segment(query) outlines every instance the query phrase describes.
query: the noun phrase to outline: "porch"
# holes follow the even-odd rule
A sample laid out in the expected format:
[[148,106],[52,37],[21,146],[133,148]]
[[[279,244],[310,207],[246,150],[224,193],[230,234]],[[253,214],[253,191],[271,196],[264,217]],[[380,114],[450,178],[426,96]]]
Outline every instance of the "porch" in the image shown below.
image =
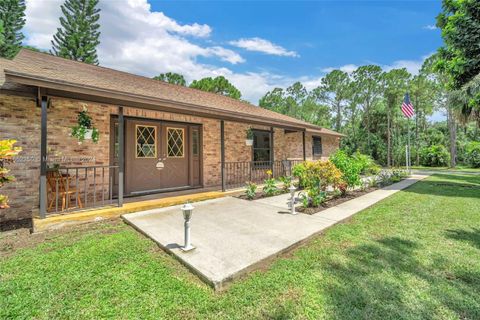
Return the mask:
[[[121,208],[125,203],[141,201],[146,196],[155,199],[162,198],[164,194],[174,196],[184,193],[202,193],[206,191],[226,191],[244,186],[247,181],[260,184],[268,177],[267,170],[274,178],[291,175],[292,167],[306,159],[308,146],[305,131],[251,124],[142,110],[138,108],[109,106],[71,101],[43,96],[41,100],[40,182],[39,210],[36,216],[42,219],[50,216],[70,214],[81,211],[105,208]],[[73,137],[64,137],[71,128],[56,121],[61,115],[69,123],[74,123],[80,108],[89,110],[102,135],[98,143],[84,141],[78,145]],[[259,134],[252,147],[245,143],[245,131],[250,128]],[[170,154],[169,130],[176,130],[174,143],[176,154]]]

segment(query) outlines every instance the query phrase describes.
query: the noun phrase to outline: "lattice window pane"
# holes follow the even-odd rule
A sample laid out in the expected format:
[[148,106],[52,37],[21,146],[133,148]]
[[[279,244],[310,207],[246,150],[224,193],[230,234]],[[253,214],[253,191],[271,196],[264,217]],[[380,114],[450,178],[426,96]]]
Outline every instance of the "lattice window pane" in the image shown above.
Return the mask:
[[167,131],[167,156],[170,157],[183,157],[184,155],[184,130],[180,128],[168,128]]
[[136,127],[136,151],[137,158],[155,158],[157,153],[156,148],[156,127],[150,126],[140,126],[140,125]]

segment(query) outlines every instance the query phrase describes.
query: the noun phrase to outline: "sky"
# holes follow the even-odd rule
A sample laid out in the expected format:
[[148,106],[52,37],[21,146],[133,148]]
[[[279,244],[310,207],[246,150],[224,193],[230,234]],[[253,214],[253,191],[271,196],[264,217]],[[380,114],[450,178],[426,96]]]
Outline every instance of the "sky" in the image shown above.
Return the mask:
[[[176,72],[184,75],[188,81],[209,76],[223,75],[239,88],[244,99],[256,104],[261,96],[276,87],[287,87],[299,80],[309,89],[316,87],[326,73],[336,68],[350,72],[360,65],[375,64],[382,66],[386,70],[405,67],[414,74],[418,71],[424,59],[436,51],[442,44],[440,32],[435,26],[435,18],[441,10],[440,0],[406,1],[361,1],[206,1],[108,0],[100,0],[101,43],[98,48],[100,65],[151,77],[166,72]],[[27,44],[44,49],[50,49],[52,36],[59,24],[61,0],[27,0],[26,23],[24,30]]]

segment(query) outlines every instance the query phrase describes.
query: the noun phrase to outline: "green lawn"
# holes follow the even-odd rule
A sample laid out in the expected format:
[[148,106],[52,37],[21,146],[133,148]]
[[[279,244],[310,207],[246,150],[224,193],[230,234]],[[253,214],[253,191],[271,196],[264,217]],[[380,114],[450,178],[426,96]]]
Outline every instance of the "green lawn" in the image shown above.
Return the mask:
[[454,168],[448,167],[434,167],[416,166],[412,166],[412,169],[417,170],[436,171],[452,171],[461,173],[462,172],[469,172],[480,173],[480,168],[474,168],[467,166],[466,166],[459,165]]
[[357,215],[347,223],[336,226],[287,257],[280,258],[267,269],[255,272],[236,282],[224,293],[215,293],[168,255],[157,249],[155,245],[129,227],[120,223],[101,223],[85,230],[54,237],[37,246],[19,250],[0,259],[0,318],[37,318],[41,319],[68,318],[136,318],[169,319],[209,318],[248,319],[257,318],[280,319],[300,318],[323,319],[480,319],[480,176],[438,175],[416,184]]

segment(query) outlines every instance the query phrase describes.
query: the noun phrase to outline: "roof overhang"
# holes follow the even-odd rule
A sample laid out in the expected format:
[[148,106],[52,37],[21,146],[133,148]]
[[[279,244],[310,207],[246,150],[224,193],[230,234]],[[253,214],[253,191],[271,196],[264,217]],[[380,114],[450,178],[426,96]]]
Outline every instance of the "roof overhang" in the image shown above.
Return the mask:
[[340,138],[344,137],[347,135],[343,134],[329,130],[321,129],[312,129],[308,128],[307,127],[306,132],[311,133],[314,135],[327,135],[334,136]]
[[305,125],[281,120],[258,116],[251,116],[224,110],[220,111],[213,108],[163,99],[154,98],[130,93],[104,89],[86,85],[81,85],[31,75],[17,72],[5,69],[4,72],[7,81],[29,86],[33,86],[44,89],[46,95],[108,104],[129,107],[133,107],[145,109],[199,116],[204,117],[222,120],[248,123],[266,126],[273,126],[295,131],[304,131],[309,129],[318,130],[318,127],[311,125]]

